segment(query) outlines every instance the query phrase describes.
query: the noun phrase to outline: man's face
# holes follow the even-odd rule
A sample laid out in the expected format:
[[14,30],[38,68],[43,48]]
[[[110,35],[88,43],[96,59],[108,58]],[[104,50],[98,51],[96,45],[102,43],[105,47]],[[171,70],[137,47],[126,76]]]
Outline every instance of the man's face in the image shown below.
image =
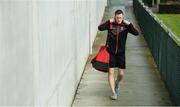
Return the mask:
[[116,13],[115,18],[116,23],[121,24],[122,21],[124,17],[123,18],[123,14],[117,14]]

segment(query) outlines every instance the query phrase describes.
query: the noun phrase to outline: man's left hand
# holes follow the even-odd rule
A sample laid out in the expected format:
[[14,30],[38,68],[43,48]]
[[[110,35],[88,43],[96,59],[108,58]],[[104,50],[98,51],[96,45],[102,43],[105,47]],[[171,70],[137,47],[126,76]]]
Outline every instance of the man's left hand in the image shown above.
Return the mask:
[[130,22],[126,20],[123,20],[123,24],[124,22],[127,26],[128,24],[129,26]]

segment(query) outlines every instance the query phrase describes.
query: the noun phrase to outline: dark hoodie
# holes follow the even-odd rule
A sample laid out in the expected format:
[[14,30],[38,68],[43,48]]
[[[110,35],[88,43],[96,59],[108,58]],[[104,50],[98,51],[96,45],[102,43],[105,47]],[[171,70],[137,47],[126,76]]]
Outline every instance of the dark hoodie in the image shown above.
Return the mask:
[[108,49],[107,47],[108,52],[112,54],[116,54],[125,53],[125,48],[126,44],[127,34],[130,33],[134,35],[138,35],[139,33],[134,27],[131,22],[129,25],[123,24],[125,23],[120,24],[114,23],[116,22],[110,23],[110,20],[107,21],[103,23],[103,21],[98,27],[99,30],[101,31],[108,30],[107,43]]

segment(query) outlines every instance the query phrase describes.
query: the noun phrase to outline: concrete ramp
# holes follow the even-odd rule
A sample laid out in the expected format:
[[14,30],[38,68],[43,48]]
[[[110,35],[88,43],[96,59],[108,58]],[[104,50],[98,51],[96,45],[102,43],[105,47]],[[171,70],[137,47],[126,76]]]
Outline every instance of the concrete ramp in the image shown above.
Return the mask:
[[[88,61],[86,67],[76,94],[75,99],[72,106],[134,106],[132,105],[141,106],[152,106],[173,105],[170,99],[169,94],[165,86],[161,80],[159,74],[158,70],[149,49],[142,35],[141,34],[137,37],[130,34],[128,36],[126,47],[126,62],[127,68],[125,73],[125,77],[121,84],[120,96],[118,96],[118,100],[112,100],[108,97],[111,95],[111,90],[108,83],[108,74],[97,71],[91,67],[90,59],[99,51],[100,45],[105,43],[107,31],[104,32],[98,32],[93,46],[93,52],[92,56],[90,56]],[[120,0],[122,1],[119,4],[115,5],[119,0],[111,0],[116,2],[111,2],[111,6],[106,7],[103,19],[107,19],[113,17],[115,9],[120,9],[124,10],[126,19],[133,23],[134,25],[138,27],[138,24],[134,16],[132,4],[127,4],[133,1]],[[125,4],[127,5],[116,6],[120,4]]]

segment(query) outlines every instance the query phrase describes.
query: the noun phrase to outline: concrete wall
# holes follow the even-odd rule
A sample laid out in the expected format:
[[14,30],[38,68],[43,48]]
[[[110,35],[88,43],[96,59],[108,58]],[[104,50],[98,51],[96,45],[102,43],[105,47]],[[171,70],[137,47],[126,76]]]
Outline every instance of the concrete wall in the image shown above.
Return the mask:
[[97,32],[97,26],[102,18],[105,6],[107,2],[106,0],[0,0],[0,106],[5,105],[39,105],[43,106],[60,105],[71,105],[75,92],[86,62],[88,55],[91,51],[92,44]]

